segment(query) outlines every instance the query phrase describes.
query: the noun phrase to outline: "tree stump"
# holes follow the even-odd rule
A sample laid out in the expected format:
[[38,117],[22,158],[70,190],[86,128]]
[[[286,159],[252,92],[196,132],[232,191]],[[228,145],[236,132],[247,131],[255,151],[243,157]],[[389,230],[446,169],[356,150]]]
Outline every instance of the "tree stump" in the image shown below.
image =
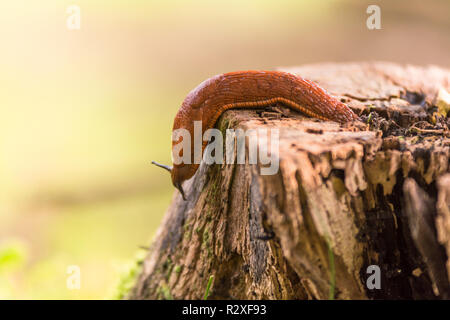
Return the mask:
[[[202,163],[196,175],[185,184],[187,202],[176,192],[133,287],[125,297],[131,299],[203,299],[209,279],[213,280],[208,299],[445,299],[450,297],[450,228],[449,119],[445,116],[449,107],[450,71],[435,67],[402,66],[389,63],[351,63],[347,64],[322,64],[283,69],[314,81],[352,108],[361,118],[361,122],[345,125],[312,119],[278,105],[261,110],[230,110],[219,119],[217,127],[222,130],[229,128],[253,129],[263,127],[280,129],[280,169],[276,175],[259,175],[259,165],[207,165]],[[379,288],[370,283],[378,273],[380,277]],[[264,237],[272,232],[274,237]]]

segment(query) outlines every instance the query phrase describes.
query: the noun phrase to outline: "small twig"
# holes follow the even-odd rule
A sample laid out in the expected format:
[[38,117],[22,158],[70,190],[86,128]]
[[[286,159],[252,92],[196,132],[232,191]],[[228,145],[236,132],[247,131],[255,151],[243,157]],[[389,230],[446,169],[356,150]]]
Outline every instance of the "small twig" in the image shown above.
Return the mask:
[[417,133],[428,134],[441,134],[447,136],[449,135],[449,131],[444,129],[421,129],[414,126],[413,126],[409,128],[409,130]]

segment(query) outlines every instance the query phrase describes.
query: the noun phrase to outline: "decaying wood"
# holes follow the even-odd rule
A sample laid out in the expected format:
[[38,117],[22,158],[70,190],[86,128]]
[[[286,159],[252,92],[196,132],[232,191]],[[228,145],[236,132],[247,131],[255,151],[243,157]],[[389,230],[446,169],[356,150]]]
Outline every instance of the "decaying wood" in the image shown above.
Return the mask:
[[[210,276],[215,277],[208,299],[449,299],[450,249],[450,191],[448,118],[439,114],[436,101],[439,91],[450,92],[450,72],[436,67],[406,67],[388,63],[356,63],[352,64],[323,64],[284,69],[315,81],[346,103],[361,117],[362,123],[343,125],[310,119],[279,106],[259,111],[228,111],[219,119],[218,127],[235,129],[276,128],[280,129],[280,169],[277,174],[264,176],[259,173],[259,165],[201,165],[196,175],[185,185],[187,202],[176,192],[134,286],[126,298],[133,299],[202,299]],[[378,265],[381,272],[381,289],[369,289],[366,285],[368,265]],[[272,232],[272,239],[263,239]]]

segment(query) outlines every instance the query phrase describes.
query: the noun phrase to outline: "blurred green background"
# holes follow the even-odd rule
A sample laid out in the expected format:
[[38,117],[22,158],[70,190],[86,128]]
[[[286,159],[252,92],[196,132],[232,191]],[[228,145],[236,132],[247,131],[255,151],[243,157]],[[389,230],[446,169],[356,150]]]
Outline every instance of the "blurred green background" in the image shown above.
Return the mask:
[[[0,2],[0,299],[100,299],[113,297],[120,277],[133,260],[140,246],[148,246],[170,201],[173,190],[167,173],[149,164],[153,160],[169,164],[172,120],[185,95],[200,82],[214,74],[243,69],[263,69],[327,61],[385,60],[404,63],[433,64],[449,67],[450,1],[333,1],[329,0],[257,1],[204,1],[198,0],[132,1],[55,0],[33,1],[14,0]],[[366,26],[368,4],[379,4],[382,11],[382,30],[369,31]],[[81,9],[81,30],[70,30],[66,27],[67,7],[76,3]],[[81,271],[81,289],[69,290],[66,286],[69,265],[78,265]]]

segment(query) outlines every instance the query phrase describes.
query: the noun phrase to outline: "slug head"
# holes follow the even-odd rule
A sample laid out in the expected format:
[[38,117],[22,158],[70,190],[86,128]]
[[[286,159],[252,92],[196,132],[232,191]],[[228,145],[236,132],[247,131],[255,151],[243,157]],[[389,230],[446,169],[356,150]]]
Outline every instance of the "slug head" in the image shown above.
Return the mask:
[[172,167],[170,166],[160,164],[154,161],[151,163],[166,170],[170,172],[173,185],[178,189],[182,196],[183,200],[187,200],[186,199],[184,191],[182,187],[182,183],[192,177],[195,172],[196,171],[193,171],[190,165],[176,165]]
[[171,171],[171,176],[173,185],[179,190],[182,195],[184,200],[186,200],[185,197],[184,192],[182,188],[182,183],[187,180],[191,178],[195,173],[199,165],[197,164],[182,164],[180,165],[174,165],[172,170]]

